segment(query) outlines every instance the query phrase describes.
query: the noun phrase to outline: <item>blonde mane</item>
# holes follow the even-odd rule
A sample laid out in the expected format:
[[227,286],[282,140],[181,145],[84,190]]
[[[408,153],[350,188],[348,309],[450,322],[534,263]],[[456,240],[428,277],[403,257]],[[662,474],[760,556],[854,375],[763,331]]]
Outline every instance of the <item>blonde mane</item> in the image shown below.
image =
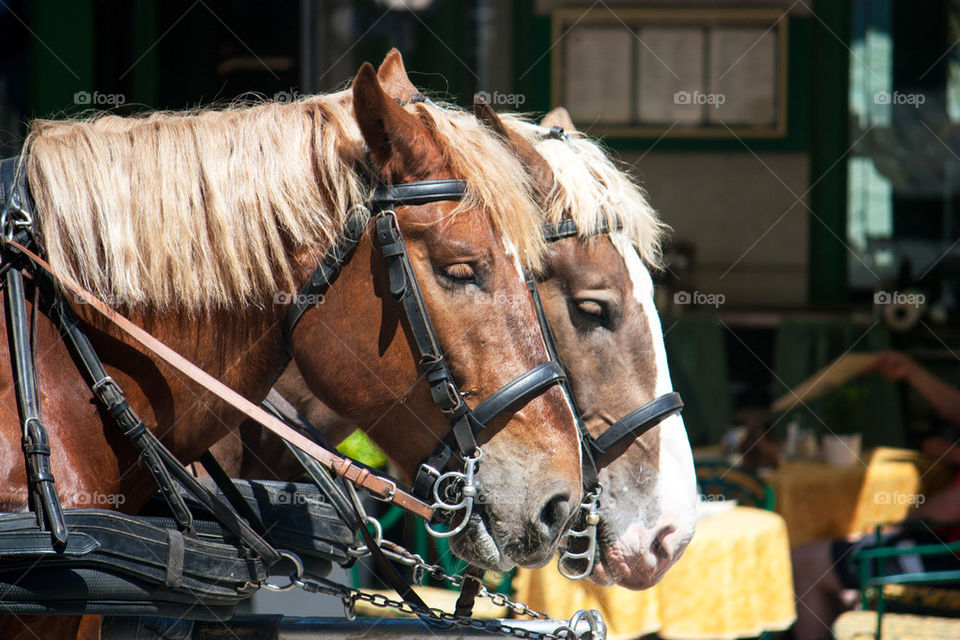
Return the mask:
[[617,166],[600,144],[578,132],[571,132],[565,141],[548,136],[549,130],[531,123],[525,116],[514,114],[499,114],[508,127],[524,136],[548,162],[555,176],[555,182],[542,215],[549,222],[556,223],[566,217],[572,218],[577,225],[582,236],[590,236],[605,222],[612,227],[618,224],[622,228],[621,233],[635,246],[643,260],[653,269],[662,268],[661,244],[669,227],[663,223],[649,202],[645,190],[636,183],[628,173]]
[[[84,120],[34,121],[28,140],[27,175],[38,216],[42,240],[53,268],[72,277],[111,305],[194,311],[266,305],[277,290],[295,290],[296,257],[310,254],[319,257],[343,227],[349,212],[363,205],[371,189],[362,174],[367,152],[352,111],[352,94],[347,92],[307,97],[292,103],[266,103],[184,112],[159,112],[139,117],[100,115]],[[515,155],[470,114],[453,108],[421,104],[405,107],[420,117],[434,133],[453,175],[467,180],[467,193],[453,214],[476,208],[489,216],[495,228],[515,245],[529,268],[538,268],[543,249],[539,211],[531,200],[528,179]]]

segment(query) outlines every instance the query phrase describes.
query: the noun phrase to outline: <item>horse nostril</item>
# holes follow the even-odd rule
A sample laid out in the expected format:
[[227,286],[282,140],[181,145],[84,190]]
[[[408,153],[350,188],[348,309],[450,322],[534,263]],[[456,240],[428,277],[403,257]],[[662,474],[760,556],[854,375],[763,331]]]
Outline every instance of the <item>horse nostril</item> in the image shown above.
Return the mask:
[[552,538],[558,535],[568,518],[570,513],[570,505],[569,494],[557,494],[550,499],[541,510],[539,516],[539,520],[545,528],[548,534],[548,537]]
[[674,550],[669,549],[669,543],[664,539],[676,530],[671,526],[667,526],[660,530],[651,544],[651,552],[658,558],[662,560],[669,560],[673,556]]

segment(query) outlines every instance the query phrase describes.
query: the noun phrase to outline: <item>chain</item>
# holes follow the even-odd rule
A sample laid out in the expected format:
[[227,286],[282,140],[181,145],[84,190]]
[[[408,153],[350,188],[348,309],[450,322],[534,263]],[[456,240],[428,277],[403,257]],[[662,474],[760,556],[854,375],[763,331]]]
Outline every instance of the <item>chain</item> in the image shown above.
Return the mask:
[[[605,640],[606,631],[599,614],[593,611],[577,612],[568,624],[562,625],[550,632],[536,631],[506,624],[496,619],[486,620],[453,614],[434,607],[424,607],[399,600],[393,600],[382,594],[371,594],[355,588],[345,586],[314,574],[305,574],[299,578],[295,572],[291,577],[292,584],[309,593],[320,593],[339,598],[344,606],[346,617],[352,621],[356,616],[355,605],[359,600],[379,608],[390,608],[408,614],[415,615],[427,621],[505,635],[516,638],[525,638],[535,640]],[[577,633],[574,627],[581,619],[586,619],[591,629],[582,636]]]
[[[420,586],[423,582],[424,578],[428,576],[438,581],[445,582],[458,590],[463,587],[463,576],[458,574],[449,574],[439,565],[429,563],[421,556],[394,542],[384,539],[379,521],[367,514],[353,486],[348,484],[348,493],[359,515],[365,522],[374,526],[373,537],[385,556],[398,563],[413,568],[413,582]],[[541,620],[551,619],[548,614],[531,608],[524,603],[512,601],[506,594],[491,593],[482,582],[477,597],[488,598],[497,606],[505,607],[516,615]],[[348,554],[355,557],[364,557],[370,553],[367,547],[361,543],[357,534],[354,545],[347,550]],[[475,460],[480,459],[478,454]]]
[[[422,585],[423,578],[427,576],[439,581],[445,582],[457,589],[461,589],[463,584],[463,576],[459,574],[448,574],[441,566],[426,562],[421,556],[410,551],[398,544],[385,539],[381,544],[381,548],[386,555],[399,563],[414,568],[414,582]],[[544,612],[538,611],[521,602],[512,601],[506,594],[490,592],[482,582],[477,596],[490,599],[496,606],[505,607],[515,614],[541,620],[547,620],[551,617]]]
[[[356,601],[363,601],[380,608],[390,608],[438,623],[449,624],[522,638],[557,640],[605,640],[606,628],[601,615],[595,610],[578,611],[566,625],[562,625],[552,632],[540,632],[509,625],[495,620],[482,620],[446,612],[438,608],[424,607],[399,600],[392,600],[381,594],[372,594],[334,582],[320,576],[304,573],[301,565],[295,565],[296,570],[290,577],[290,584],[282,587],[271,586],[276,590],[284,590],[295,586],[311,593],[322,593],[339,598],[343,604],[346,617],[351,620],[356,616],[355,607]],[[386,557],[413,570],[413,583],[420,585],[427,576],[450,585],[456,589],[462,589],[464,577],[458,574],[449,574],[439,565],[429,563],[421,556],[392,541],[383,539],[381,526],[377,520],[366,513],[354,487],[347,484],[349,497],[363,522],[374,526],[374,540]],[[543,621],[552,619],[548,614],[531,608],[524,603],[512,601],[506,594],[492,593],[481,583],[477,596],[487,598],[497,606],[505,607],[516,615]],[[463,487],[470,488],[461,494],[463,499],[460,503],[444,505],[456,509],[467,507],[468,511],[463,521],[468,519],[473,497],[473,472],[481,454],[478,450],[477,455],[466,458]],[[353,545],[347,551],[350,556],[359,557],[369,556],[369,549],[361,543],[358,535]],[[589,630],[582,637],[574,630],[582,619],[589,624]],[[433,488],[438,502],[442,502],[438,494],[439,481]]]

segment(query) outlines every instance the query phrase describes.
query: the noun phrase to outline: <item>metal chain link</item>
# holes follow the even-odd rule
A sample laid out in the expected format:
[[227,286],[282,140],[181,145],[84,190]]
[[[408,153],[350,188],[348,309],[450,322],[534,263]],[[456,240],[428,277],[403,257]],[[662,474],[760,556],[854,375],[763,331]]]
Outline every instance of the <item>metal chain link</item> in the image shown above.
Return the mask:
[[[459,574],[448,574],[441,566],[428,563],[419,555],[408,550],[401,545],[384,539],[381,543],[381,548],[385,555],[403,565],[412,567],[414,571],[414,583],[421,584],[425,576],[447,583],[457,589],[461,589],[463,585],[463,576]],[[505,607],[517,615],[543,620],[551,619],[548,614],[531,608],[524,603],[512,601],[506,594],[498,593],[491,593],[485,585],[481,583],[477,597],[489,598],[496,606]]]
[[[346,617],[351,620],[355,618],[355,604],[359,599],[379,608],[392,608],[404,613],[417,615],[425,619],[522,638],[557,640],[605,640],[606,628],[601,615],[595,611],[579,611],[570,619],[570,624],[559,627],[551,633],[537,632],[491,620],[486,621],[446,612],[437,608],[425,608],[399,600],[392,600],[381,594],[372,594],[328,580],[320,576],[304,574],[299,565],[290,578],[290,584],[312,593],[322,593],[339,598],[343,603]],[[375,526],[374,538],[385,556],[398,563],[413,568],[413,583],[420,585],[426,576],[449,584],[457,589],[462,589],[464,576],[457,574],[449,574],[439,565],[429,563],[421,556],[394,542],[382,538],[382,529],[378,521],[367,514],[355,488],[348,482],[346,490],[365,527],[369,522]],[[547,613],[533,609],[524,603],[513,601],[505,594],[493,593],[481,582],[477,597],[489,598],[496,606],[505,607],[518,616],[524,616],[537,620],[551,620]],[[346,551],[353,557],[363,557],[371,553],[357,538],[354,545]],[[587,620],[591,629],[581,638],[574,629],[579,620]]]
[[[448,583],[456,589],[461,589],[463,585],[463,576],[459,574],[448,574],[440,565],[430,564],[421,556],[392,541],[382,538],[382,529],[377,520],[367,514],[355,490],[351,485],[347,485],[354,505],[363,520],[375,525],[375,538],[385,556],[398,563],[413,568],[413,582],[418,585],[422,585],[424,577],[429,576],[436,580]],[[506,594],[492,593],[481,583],[477,597],[489,598],[496,606],[506,607],[515,614],[541,620],[551,619],[548,614],[531,608],[524,603],[512,601]],[[348,554],[355,557],[363,557],[369,554],[369,550],[357,540],[354,547],[348,548]]]
[[[509,625],[494,619],[486,620],[457,615],[435,607],[424,607],[400,600],[393,600],[382,594],[368,593],[356,588],[345,586],[314,574],[305,574],[298,577],[295,572],[291,577],[291,582],[301,589],[309,593],[320,593],[339,598],[344,604],[346,617],[351,620],[356,617],[355,602],[362,601],[379,608],[389,608],[430,621],[520,638],[535,640],[605,640],[605,628],[598,614],[587,612],[577,612],[568,624],[560,626],[552,632],[542,632]],[[587,619],[591,629],[580,636],[573,626],[582,619]]]

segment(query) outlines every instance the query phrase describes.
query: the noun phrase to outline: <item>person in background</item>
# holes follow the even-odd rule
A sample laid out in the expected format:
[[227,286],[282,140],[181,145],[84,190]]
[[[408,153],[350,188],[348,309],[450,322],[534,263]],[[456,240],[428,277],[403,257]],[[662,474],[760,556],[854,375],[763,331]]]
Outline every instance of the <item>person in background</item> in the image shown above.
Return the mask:
[[[814,640],[831,637],[831,625],[836,617],[855,603],[859,584],[857,566],[852,557],[854,552],[874,545],[877,539],[871,534],[850,539],[817,540],[798,547],[792,553],[793,568],[798,617],[792,632],[796,640]],[[951,434],[930,436],[923,441],[922,452],[933,460],[960,468],[960,390],[942,381],[906,355],[895,351],[882,352],[872,370],[892,381],[904,381],[925,398],[940,417],[950,425]],[[960,475],[957,483],[925,500],[907,519],[919,519],[945,522],[960,521]],[[937,529],[908,529],[892,526],[884,531],[882,545],[915,545],[954,541],[960,538],[956,527]],[[960,557],[945,555],[941,556],[909,556],[890,559],[892,572],[906,572],[919,570],[946,570],[960,568]]]

